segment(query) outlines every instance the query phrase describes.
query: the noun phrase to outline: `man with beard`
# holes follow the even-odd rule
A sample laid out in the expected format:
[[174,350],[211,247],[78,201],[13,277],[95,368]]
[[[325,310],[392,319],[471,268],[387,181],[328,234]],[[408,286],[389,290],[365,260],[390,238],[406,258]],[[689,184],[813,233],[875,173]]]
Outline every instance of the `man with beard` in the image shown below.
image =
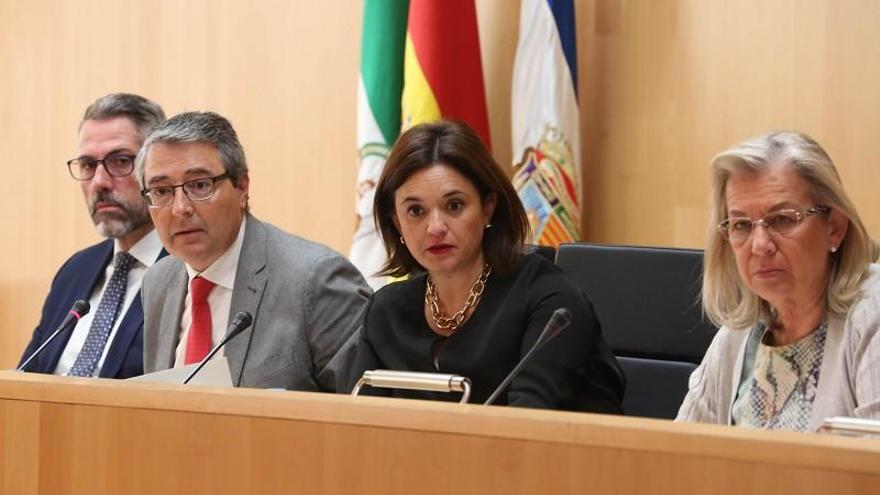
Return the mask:
[[44,304],[41,319],[22,357],[22,362],[38,348],[60,324],[75,300],[89,300],[91,311],[79,320],[73,330],[61,334],[27,367],[27,371],[85,377],[126,378],[143,374],[143,312],[140,299],[140,287],[145,272],[164,252],[133,173],[134,160],[148,132],[166,118],[160,106],[138,95],[118,93],[101,97],[87,108],[79,126],[77,142],[78,154],[66,163],[70,174],[80,184],[90,215],[98,233],[109,239],[78,252],[65,262],[56,275]]

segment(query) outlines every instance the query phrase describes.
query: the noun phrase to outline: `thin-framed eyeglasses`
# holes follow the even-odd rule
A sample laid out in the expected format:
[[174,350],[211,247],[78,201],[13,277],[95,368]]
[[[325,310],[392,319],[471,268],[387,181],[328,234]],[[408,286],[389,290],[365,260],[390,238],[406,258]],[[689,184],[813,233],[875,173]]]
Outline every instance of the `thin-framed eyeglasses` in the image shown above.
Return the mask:
[[95,176],[98,166],[102,165],[110,176],[115,177],[122,177],[130,175],[134,169],[135,155],[127,153],[112,153],[101,159],[96,159],[85,156],[72,159],[66,162],[71,176],[76,180],[81,181],[91,180]]
[[756,226],[762,226],[772,235],[786,235],[792,232],[803,220],[812,215],[829,213],[831,208],[819,205],[808,209],[785,209],[772,212],[759,219],[754,220],[748,217],[734,217],[728,218],[719,223],[717,227],[722,236],[735,246],[745,243],[750,237]]
[[190,201],[205,201],[211,199],[216,192],[216,183],[224,179],[230,178],[229,173],[224,173],[217,176],[206,178],[193,179],[176,185],[166,185],[153,187],[145,189],[141,192],[149,207],[158,208],[170,206],[174,202],[175,190],[179,187]]

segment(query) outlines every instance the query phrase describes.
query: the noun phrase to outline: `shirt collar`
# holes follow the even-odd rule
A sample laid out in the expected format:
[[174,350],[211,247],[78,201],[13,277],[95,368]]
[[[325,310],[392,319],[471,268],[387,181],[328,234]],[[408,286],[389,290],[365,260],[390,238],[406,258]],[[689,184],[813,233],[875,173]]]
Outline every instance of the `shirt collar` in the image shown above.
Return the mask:
[[204,271],[199,272],[186,263],[186,268],[190,281],[197,276],[201,276],[217,285],[229,290],[233,290],[239,260],[242,246],[246,223],[246,218],[243,218],[236,238],[232,245],[218,258],[208,267]]
[[[163,246],[156,230],[152,229],[138,241],[128,250],[128,254],[135,258],[139,263],[148,268],[152,266],[157,260]],[[114,242],[114,258],[117,253],[121,251],[120,241],[117,238]]]

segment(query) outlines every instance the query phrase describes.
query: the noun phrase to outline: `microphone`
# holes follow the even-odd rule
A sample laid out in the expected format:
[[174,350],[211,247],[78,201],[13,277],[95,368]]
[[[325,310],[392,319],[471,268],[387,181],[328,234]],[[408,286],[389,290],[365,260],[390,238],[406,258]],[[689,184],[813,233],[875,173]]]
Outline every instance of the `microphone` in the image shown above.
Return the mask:
[[571,324],[572,320],[571,312],[566,308],[562,307],[555,310],[536,341],[529,350],[484,403],[484,405],[492,405],[504,389],[508,386],[510,382],[520,371],[523,366],[530,360],[534,353]]
[[88,314],[90,307],[89,303],[83,300],[77,300],[73,305],[64,319],[57,329],[45,340],[43,344],[26,359],[15,371],[25,371],[27,367],[47,346],[51,342],[63,331],[74,327],[76,323],[80,320],[82,316]]
[[251,326],[253,319],[251,314],[247,312],[237,312],[229,326],[225,336],[202,360],[199,364],[187,377],[182,383],[187,385],[193,377],[199,372],[214,355],[232,339],[246,329]]

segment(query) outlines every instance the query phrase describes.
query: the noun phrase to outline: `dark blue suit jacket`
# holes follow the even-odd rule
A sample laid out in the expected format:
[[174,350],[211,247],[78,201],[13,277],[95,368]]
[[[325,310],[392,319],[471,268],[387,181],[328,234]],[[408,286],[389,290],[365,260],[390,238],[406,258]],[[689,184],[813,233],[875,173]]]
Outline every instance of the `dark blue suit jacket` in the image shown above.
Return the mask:
[[[80,299],[88,301],[95,287],[99,282],[113,254],[113,240],[106,240],[76,253],[64,263],[54,278],[48,295],[44,303],[40,322],[34,331],[31,341],[25,350],[19,364],[33,352],[57,329],[75,301]],[[139,290],[122,321],[110,346],[99,376],[103,378],[127,378],[143,374],[143,312]],[[59,335],[28,367],[27,371],[50,374],[54,371],[72,332],[66,331]],[[163,248],[159,258],[167,254]],[[94,306],[91,311],[98,310]]]

